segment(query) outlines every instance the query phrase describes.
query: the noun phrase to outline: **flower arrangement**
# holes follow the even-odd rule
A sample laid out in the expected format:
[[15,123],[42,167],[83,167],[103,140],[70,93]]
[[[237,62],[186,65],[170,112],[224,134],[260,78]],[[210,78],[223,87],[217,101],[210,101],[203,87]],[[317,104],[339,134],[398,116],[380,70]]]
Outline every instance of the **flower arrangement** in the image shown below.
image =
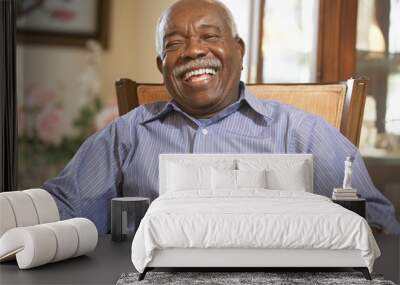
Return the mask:
[[61,90],[49,87],[48,84],[35,83],[25,89],[18,108],[18,187],[23,189],[41,186],[48,178],[56,176],[65,166],[81,145],[90,135],[106,126],[118,117],[118,109],[115,101],[104,104],[100,97],[101,88],[98,73],[98,66],[101,53],[101,49],[98,43],[92,41],[87,44],[89,52],[86,63],[82,71],[77,77],[73,84],[77,86],[76,99],[72,101],[78,112],[67,111],[64,94]]
[[19,155],[19,183],[20,188],[27,188],[39,186],[49,177],[57,175],[60,170],[64,167],[87,137],[109,124],[113,120],[118,116],[116,104],[112,103],[103,106],[103,102],[99,97],[95,97],[85,105],[81,107],[77,117],[71,123],[67,122],[62,103],[58,100],[53,91],[43,86],[36,85],[30,87],[26,93],[26,100],[18,109],[18,133]]

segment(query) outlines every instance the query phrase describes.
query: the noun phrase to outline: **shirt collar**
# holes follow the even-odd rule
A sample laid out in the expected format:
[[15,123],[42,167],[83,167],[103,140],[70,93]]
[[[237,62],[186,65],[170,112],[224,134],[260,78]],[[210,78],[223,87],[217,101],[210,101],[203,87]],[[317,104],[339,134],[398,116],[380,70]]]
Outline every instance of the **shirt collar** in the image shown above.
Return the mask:
[[170,100],[158,111],[153,114],[148,118],[142,121],[141,124],[144,124],[158,119],[162,119],[163,118],[173,110],[172,100]]
[[256,112],[262,116],[268,119],[272,120],[273,118],[273,109],[271,105],[269,104],[265,104],[265,101],[261,100],[256,97],[246,88],[245,89],[245,85],[242,81],[241,84],[241,88],[243,95],[243,100]]
[[[227,107],[219,113],[223,112],[228,108],[232,108],[232,105],[242,104],[245,102],[256,112],[262,116],[268,119],[272,120],[273,109],[269,104],[265,104],[260,100],[253,95],[251,93],[248,89],[246,89],[245,85],[241,80],[240,85],[240,95],[239,100],[235,102],[231,105]],[[181,113],[187,117],[192,119],[193,118],[178,107],[174,99],[172,99],[166,103],[161,109],[161,110],[152,115],[151,117],[141,122],[144,124],[158,119],[162,119],[167,116],[170,112],[175,111]]]

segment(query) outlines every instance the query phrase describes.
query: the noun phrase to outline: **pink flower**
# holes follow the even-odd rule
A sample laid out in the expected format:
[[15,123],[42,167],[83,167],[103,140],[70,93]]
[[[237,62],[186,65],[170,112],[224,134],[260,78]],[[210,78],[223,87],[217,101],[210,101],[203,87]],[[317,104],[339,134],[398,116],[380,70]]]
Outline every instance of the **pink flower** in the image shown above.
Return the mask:
[[57,9],[52,12],[52,16],[57,19],[64,22],[69,21],[75,18],[76,17],[76,13],[73,11],[68,10],[64,9]]
[[54,100],[56,96],[54,92],[51,90],[39,84],[32,84],[26,91],[26,95],[24,99],[27,109],[34,109],[41,108],[48,104]]
[[65,130],[66,124],[63,113],[62,109],[58,107],[52,105],[48,105],[38,114],[36,121],[36,128],[37,134],[40,140],[44,143],[54,145],[59,145],[62,141],[63,137],[63,133]]
[[117,105],[115,101],[111,102],[96,115],[95,120],[95,126],[96,130],[98,130],[102,129],[108,125],[117,118],[119,117],[118,109]]

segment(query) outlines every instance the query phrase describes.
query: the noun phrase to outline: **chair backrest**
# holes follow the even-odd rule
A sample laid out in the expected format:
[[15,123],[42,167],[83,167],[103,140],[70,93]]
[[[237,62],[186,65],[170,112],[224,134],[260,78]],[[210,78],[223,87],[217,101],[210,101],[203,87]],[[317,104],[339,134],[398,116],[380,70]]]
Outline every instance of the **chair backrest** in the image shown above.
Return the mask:
[[[359,141],[368,82],[368,79],[351,79],[344,81],[329,83],[274,84],[249,84],[245,86],[257,97],[266,100],[276,100],[296,107],[308,112],[321,116],[336,128],[354,144],[358,146]],[[123,115],[139,105],[160,101],[167,101],[171,99],[164,85],[160,84],[156,84],[138,83],[129,79],[120,79],[116,84],[116,88],[119,114]]]

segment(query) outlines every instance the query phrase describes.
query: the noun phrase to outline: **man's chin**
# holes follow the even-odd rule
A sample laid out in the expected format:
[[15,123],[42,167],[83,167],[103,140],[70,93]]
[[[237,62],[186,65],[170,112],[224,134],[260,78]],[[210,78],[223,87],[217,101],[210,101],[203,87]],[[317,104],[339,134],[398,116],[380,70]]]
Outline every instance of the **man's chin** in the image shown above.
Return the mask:
[[185,89],[189,91],[207,90],[213,87],[211,83],[212,82],[189,82],[183,81],[182,84],[184,88]]
[[217,102],[217,98],[215,98],[215,94],[207,94],[204,93],[200,94],[193,94],[190,96],[184,97],[186,98],[185,103],[186,104],[181,104],[182,109],[190,115],[192,115],[196,117],[205,117],[213,115],[218,104]]

